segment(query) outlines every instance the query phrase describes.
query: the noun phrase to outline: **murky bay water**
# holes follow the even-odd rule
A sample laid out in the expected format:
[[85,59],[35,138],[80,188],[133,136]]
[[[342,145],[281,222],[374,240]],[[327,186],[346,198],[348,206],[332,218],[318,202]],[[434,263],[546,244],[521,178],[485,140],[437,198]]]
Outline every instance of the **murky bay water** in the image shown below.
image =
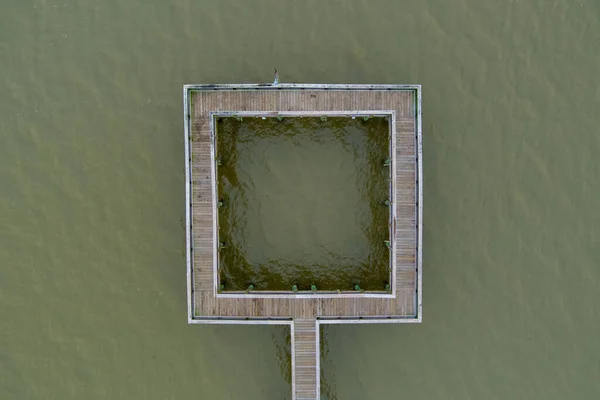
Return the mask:
[[25,0],[0,3],[0,396],[1,400],[44,399],[249,399],[291,399],[286,330],[274,327],[192,326],[186,325],[182,84],[270,82],[276,66],[282,82],[333,83],[418,83],[423,85],[424,189],[424,323],[418,326],[344,326],[323,328],[323,399],[473,399],[552,400],[600,398],[600,290],[600,213],[599,56],[600,4],[597,0],[333,1],[227,0],[217,1]]

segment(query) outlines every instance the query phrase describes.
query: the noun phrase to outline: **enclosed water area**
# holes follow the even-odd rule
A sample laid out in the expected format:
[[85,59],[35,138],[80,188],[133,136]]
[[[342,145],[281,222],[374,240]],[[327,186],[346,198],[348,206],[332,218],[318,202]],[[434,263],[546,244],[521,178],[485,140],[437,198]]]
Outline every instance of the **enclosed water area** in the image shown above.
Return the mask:
[[218,200],[218,255],[219,287],[221,291],[265,290],[270,291],[390,291],[391,271],[389,244],[392,224],[390,209],[392,195],[391,168],[391,115],[284,115],[214,115],[216,150],[216,189]]

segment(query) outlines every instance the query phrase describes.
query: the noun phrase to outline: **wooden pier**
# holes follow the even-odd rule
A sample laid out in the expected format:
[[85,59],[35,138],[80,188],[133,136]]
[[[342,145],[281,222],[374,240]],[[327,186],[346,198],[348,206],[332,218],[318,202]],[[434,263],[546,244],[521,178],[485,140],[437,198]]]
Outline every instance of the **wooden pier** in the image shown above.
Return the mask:
[[[262,85],[184,85],[185,152],[186,156],[186,217],[188,316],[189,323],[286,324],[291,326],[292,348],[292,392],[294,400],[319,398],[319,325],[325,323],[393,323],[422,322],[422,170],[421,123],[421,87],[417,85],[343,85],[268,84]],[[306,293],[252,291],[247,293],[219,292],[218,282],[215,178],[212,113],[271,113],[277,115],[331,113],[366,115],[370,113],[383,113],[392,117],[392,162],[393,190],[391,207],[393,220],[390,292],[326,292]]]
[[294,392],[295,399],[300,400],[310,400],[318,398],[319,382],[320,379],[318,354],[319,348],[319,329],[315,318],[295,318],[292,327],[292,385]]

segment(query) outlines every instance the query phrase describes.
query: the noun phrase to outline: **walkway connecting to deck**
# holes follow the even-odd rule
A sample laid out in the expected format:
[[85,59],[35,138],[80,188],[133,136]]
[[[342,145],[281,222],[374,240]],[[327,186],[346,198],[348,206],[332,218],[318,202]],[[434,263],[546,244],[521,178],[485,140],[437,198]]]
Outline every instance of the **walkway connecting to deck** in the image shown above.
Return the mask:
[[[186,223],[188,283],[188,321],[192,323],[290,324],[292,341],[292,391],[294,399],[318,399],[320,387],[319,352],[319,325],[325,323],[384,323],[421,321],[422,277],[421,259],[422,225],[421,90],[420,85],[281,85],[185,85],[184,90],[184,104],[186,161]],[[219,293],[217,272],[216,205],[213,135],[211,113],[228,112],[258,112],[281,113],[350,112],[357,115],[368,115],[369,111],[390,113],[393,121],[392,160],[394,193],[392,200],[393,232],[391,293],[376,292],[302,293],[251,292],[247,293]]]

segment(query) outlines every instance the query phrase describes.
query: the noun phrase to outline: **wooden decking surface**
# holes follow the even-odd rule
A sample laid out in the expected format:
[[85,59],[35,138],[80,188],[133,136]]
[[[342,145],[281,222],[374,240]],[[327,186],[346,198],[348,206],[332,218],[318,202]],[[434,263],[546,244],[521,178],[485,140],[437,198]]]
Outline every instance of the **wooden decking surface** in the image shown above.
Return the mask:
[[[417,247],[416,176],[416,152],[414,91],[402,90],[357,90],[286,89],[282,90],[217,90],[193,91],[191,99],[191,135],[192,213],[191,227],[193,248],[192,258],[193,262],[192,295],[194,318],[308,318],[371,317],[408,317],[416,315],[417,266],[416,261]],[[396,298],[345,297],[341,298],[297,298],[293,296],[273,298],[234,298],[216,297],[214,287],[213,220],[210,122],[209,115],[210,111],[364,111],[369,110],[394,110],[396,114],[396,209],[395,232],[396,256]]]
[[[192,206],[189,221],[191,261],[189,283],[191,304],[190,319],[199,322],[230,320],[238,323],[248,319],[261,324],[268,319],[292,320],[292,396],[294,400],[319,400],[319,323],[346,317],[350,323],[365,318],[387,319],[402,318],[420,320],[419,292],[418,249],[418,185],[416,121],[414,105],[416,101],[414,90],[296,88],[222,88],[215,89],[206,87],[191,93],[191,103],[189,133],[189,170],[191,174],[190,202]],[[216,283],[213,228],[214,212],[213,197],[210,112],[245,111],[347,111],[360,112],[370,110],[386,111],[394,110],[396,118],[395,133],[395,200],[393,204],[395,211],[394,229],[395,259],[395,296],[386,298],[346,296],[329,297],[282,295],[275,297],[254,297],[255,293],[234,297],[223,297],[215,292]]]
[[296,400],[314,400],[319,398],[318,387],[318,376],[320,372],[318,368],[319,349],[317,348],[318,326],[314,318],[304,319],[298,318],[294,320],[292,340],[292,350],[293,358],[292,362],[293,368],[292,389]]

